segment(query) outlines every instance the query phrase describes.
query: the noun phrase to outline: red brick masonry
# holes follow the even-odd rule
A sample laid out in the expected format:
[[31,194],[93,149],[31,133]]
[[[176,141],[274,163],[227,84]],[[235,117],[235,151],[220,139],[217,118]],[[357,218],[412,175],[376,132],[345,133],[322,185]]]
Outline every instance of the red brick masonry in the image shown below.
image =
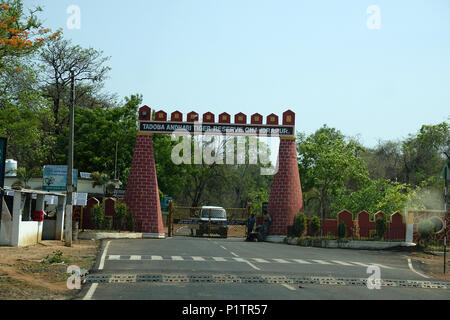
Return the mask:
[[268,210],[272,218],[272,222],[269,235],[274,236],[287,236],[287,227],[293,224],[294,216],[303,210],[303,200],[297,158],[296,142],[294,137],[289,139],[283,138],[280,141],[279,156],[279,169],[274,178],[269,199]]
[[129,209],[133,213],[136,226],[141,226],[141,232],[157,235],[164,235],[164,231],[162,218],[157,179],[154,156],[152,137],[151,135],[138,135],[137,137],[133,160],[128,180],[127,190],[125,196],[125,201]]

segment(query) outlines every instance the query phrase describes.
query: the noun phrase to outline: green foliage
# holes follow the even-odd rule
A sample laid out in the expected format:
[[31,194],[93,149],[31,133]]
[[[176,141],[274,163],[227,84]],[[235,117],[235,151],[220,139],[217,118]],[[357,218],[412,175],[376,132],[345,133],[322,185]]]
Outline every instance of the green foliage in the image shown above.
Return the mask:
[[92,220],[96,229],[103,229],[105,217],[103,208],[100,204],[96,204],[98,205],[93,206],[91,210],[93,210],[91,212]]
[[293,227],[294,231],[294,235],[297,237],[301,237],[304,233],[306,229],[307,225],[306,217],[304,213],[298,213],[294,218]]
[[267,190],[268,189],[264,189],[260,188],[261,189],[254,190],[249,192],[248,195],[250,201],[252,205],[251,206],[251,211],[261,216],[262,214],[262,207],[263,203],[267,203],[269,200],[269,194]]
[[432,220],[427,219],[420,222],[418,226],[418,231],[420,235],[420,237],[424,240],[425,244],[425,248],[428,244],[428,242],[433,234],[435,229],[435,225]]
[[117,230],[121,230],[123,226],[125,217],[127,216],[127,207],[125,203],[123,202],[119,202],[115,205],[114,224],[114,229]]
[[104,216],[102,227],[101,229],[104,230],[112,230],[112,227],[113,217],[109,216]]
[[55,250],[57,251],[54,251],[52,256],[48,255],[41,261],[41,263],[46,264],[53,264],[67,262],[69,261],[67,259],[63,259],[63,253],[59,250]]
[[310,230],[312,234],[312,235],[316,236],[319,232],[321,227],[321,221],[319,217],[315,215],[314,215],[311,220],[310,225]]
[[338,225],[338,238],[341,239],[345,238],[347,234],[347,228],[344,222],[345,221],[340,221],[340,223]]
[[134,225],[134,219],[133,215],[131,211],[127,211],[126,220],[126,227],[127,231],[134,231],[135,226]]
[[306,211],[311,212],[311,201],[317,201],[319,207],[318,210],[323,220],[330,213],[329,206],[330,200],[336,196],[337,190],[346,187],[359,188],[365,185],[369,181],[367,166],[358,155],[364,150],[359,144],[353,141],[346,141],[345,137],[337,130],[325,126],[306,138],[303,134],[298,136],[298,149],[300,156],[299,163],[301,180],[303,189],[306,194],[305,199]]
[[387,222],[385,217],[381,218],[378,218],[376,221],[376,232],[378,239],[382,239],[384,238],[387,227]]

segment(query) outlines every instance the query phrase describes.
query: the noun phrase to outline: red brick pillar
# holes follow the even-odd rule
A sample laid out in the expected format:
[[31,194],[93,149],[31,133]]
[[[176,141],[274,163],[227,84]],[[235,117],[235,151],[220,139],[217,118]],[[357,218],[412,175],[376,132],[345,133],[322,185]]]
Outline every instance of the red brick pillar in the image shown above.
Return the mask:
[[278,160],[279,168],[274,178],[271,190],[268,207],[268,211],[272,218],[272,224],[269,232],[269,236],[287,236],[287,227],[293,225],[294,216],[298,214],[303,208],[303,203],[301,186],[299,174],[295,137],[281,137]]
[[165,233],[162,218],[154,156],[152,134],[138,133],[131,169],[129,175],[125,199],[128,209],[133,213],[135,221],[135,225],[141,225],[143,236],[149,238],[165,238]]

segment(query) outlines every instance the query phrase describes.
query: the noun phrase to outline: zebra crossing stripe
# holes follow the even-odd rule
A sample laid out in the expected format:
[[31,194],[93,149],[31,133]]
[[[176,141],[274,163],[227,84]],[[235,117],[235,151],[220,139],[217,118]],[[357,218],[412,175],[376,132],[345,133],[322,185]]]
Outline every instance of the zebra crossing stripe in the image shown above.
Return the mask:
[[183,261],[184,260],[183,257],[179,256],[173,256],[171,257],[173,261]]
[[271,259],[279,263],[285,264],[290,263],[292,263],[283,259]]
[[163,260],[163,257],[161,256],[151,256],[151,260],[154,260],[159,261]]
[[[321,260],[288,259],[273,258],[269,259],[255,258],[251,258],[245,259],[238,257],[205,257],[193,256],[188,258],[192,259],[189,261],[202,262],[210,261],[212,260],[216,262],[233,262],[231,261],[250,263],[250,261],[261,263],[273,263],[288,264],[292,263],[305,264],[314,264],[329,265],[336,264],[346,266],[359,266],[368,267],[371,265],[359,262],[334,260],[329,261]],[[140,261],[144,260],[161,261],[165,260],[164,257],[155,255],[151,256],[132,255],[130,256],[112,255],[107,256],[107,260],[118,261]],[[166,257],[166,260],[177,261],[186,261],[186,257],[178,256],[172,256],[170,257]],[[372,265],[387,269],[395,269],[395,268],[380,264],[373,263]]]
[[214,260],[218,262],[226,262],[227,260],[225,258],[219,257],[213,257]]
[[202,257],[193,257],[191,258],[195,261],[204,261],[206,260]]
[[293,261],[294,261],[301,264],[312,264],[310,262],[300,259],[293,259]]
[[327,265],[331,265],[332,263],[321,260],[312,260],[312,261],[317,263],[320,264]]

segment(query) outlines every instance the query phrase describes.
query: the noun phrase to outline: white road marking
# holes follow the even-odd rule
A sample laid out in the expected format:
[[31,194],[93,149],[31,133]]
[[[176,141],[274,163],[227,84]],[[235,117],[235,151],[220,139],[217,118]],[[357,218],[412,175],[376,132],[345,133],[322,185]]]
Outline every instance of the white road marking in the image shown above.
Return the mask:
[[288,261],[283,259],[271,259],[279,263],[285,264],[290,263],[292,263]]
[[95,291],[98,286],[98,283],[93,283],[89,289],[87,293],[84,297],[83,300],[91,300],[93,295]]
[[332,260],[333,263],[334,261],[334,263],[346,266],[352,266],[352,264],[345,262],[337,260]]
[[395,268],[387,266],[380,264],[373,264],[374,266],[378,266],[382,268],[389,269],[395,269]]
[[263,259],[257,258],[250,258],[256,262],[261,263],[271,263],[268,261]]
[[221,245],[220,246],[221,248],[228,251],[228,249]]
[[139,255],[132,255],[131,257],[130,255],[130,260],[137,261],[141,260],[141,256]]
[[99,266],[99,270],[102,270],[104,266],[106,256],[107,252],[109,246],[111,241],[108,241],[103,252]]
[[431,278],[418,272],[413,268],[411,259],[408,258],[408,265],[410,269],[410,270],[419,275],[425,278]]
[[257,270],[261,270],[261,269],[257,267],[247,260],[242,258],[233,258],[234,260],[238,262],[242,262],[246,263],[254,269]]
[[295,291],[296,290],[295,287],[292,286],[287,284],[281,284],[282,286],[292,291]]
[[254,265],[250,262],[249,261],[245,261],[246,263],[256,270],[261,270],[261,269]]
[[191,258],[195,261],[205,261],[205,259],[201,257],[193,257]]
[[151,256],[151,260],[155,260],[159,261],[163,260],[163,257],[161,256]]
[[119,255],[109,255],[108,258],[108,260],[120,260],[121,256]]
[[363,263],[350,261],[350,263],[357,265],[364,266],[365,267],[369,267],[369,265]]
[[172,256],[172,260],[175,261],[183,261],[184,260],[183,257],[179,256]]
[[322,260],[311,260],[314,262],[318,263],[319,264],[326,265],[330,265],[333,264]]
[[291,259],[294,261],[301,264],[311,264],[310,262],[300,259]]
[[239,257],[239,255],[235,254],[235,253],[230,251],[231,254],[236,257]]
[[218,262],[226,262],[227,260],[225,258],[219,257],[213,257],[214,260]]

